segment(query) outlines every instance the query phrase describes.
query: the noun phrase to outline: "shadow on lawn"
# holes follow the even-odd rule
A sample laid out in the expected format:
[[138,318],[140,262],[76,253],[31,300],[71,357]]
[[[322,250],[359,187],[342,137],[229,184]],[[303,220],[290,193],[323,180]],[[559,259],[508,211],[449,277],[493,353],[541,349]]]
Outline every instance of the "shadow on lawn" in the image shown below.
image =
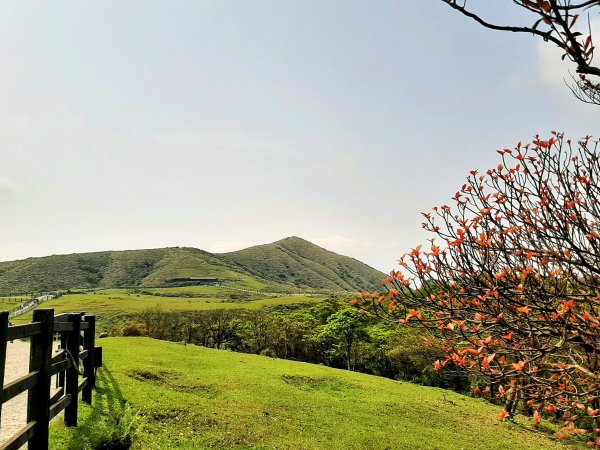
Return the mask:
[[109,368],[105,366],[98,373],[91,411],[85,420],[80,420],[77,432],[72,437],[68,446],[69,450],[83,449],[108,450],[126,450],[131,447],[133,434],[142,426],[142,420],[124,398],[120,388]]

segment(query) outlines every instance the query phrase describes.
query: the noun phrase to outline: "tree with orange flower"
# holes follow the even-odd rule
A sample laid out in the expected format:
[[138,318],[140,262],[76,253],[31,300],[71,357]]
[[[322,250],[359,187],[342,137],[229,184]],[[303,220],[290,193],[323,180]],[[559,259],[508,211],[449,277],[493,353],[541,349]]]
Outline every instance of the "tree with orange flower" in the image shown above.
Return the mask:
[[[549,139],[535,138],[532,143],[498,151],[502,159],[498,166],[483,173],[471,171],[466,182],[452,198],[454,206],[444,205],[424,214],[424,228],[432,234],[429,244],[417,247],[401,257],[401,268],[381,283],[388,289],[385,295],[363,293],[355,305],[391,321],[425,327],[441,340],[447,356],[435,364],[436,371],[455,368],[477,374],[480,384],[474,387],[475,392],[505,402],[501,417],[513,417],[518,403],[525,404],[537,422],[544,416],[560,414],[568,423],[567,433],[588,433],[600,428],[596,421],[600,413],[600,154],[597,142],[588,137],[574,143],[554,131]],[[600,444],[592,438],[591,445]]]

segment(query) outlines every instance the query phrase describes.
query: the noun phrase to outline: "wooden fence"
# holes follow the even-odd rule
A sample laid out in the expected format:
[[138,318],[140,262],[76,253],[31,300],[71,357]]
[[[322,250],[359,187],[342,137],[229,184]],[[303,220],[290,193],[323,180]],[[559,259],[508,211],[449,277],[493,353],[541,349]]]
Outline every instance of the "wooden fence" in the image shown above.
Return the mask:
[[[27,424],[7,441],[0,445],[0,450],[15,450],[28,443],[28,450],[39,450],[48,449],[49,429],[49,421],[64,409],[64,423],[68,426],[77,426],[79,392],[82,392],[82,400],[90,405],[92,400],[92,389],[95,385],[95,372],[97,367],[101,366],[101,347],[95,347],[95,316],[82,313],[71,313],[54,316],[54,309],[34,309],[32,323],[21,325],[9,326],[9,313],[5,311],[0,312],[0,425],[2,405],[19,394],[28,391],[27,412]],[[29,373],[5,385],[4,380],[7,342],[23,338],[30,338]],[[60,350],[53,355],[53,344],[55,337],[60,339]],[[52,394],[52,378],[56,375],[57,391]],[[82,361],[84,370],[79,370]]]

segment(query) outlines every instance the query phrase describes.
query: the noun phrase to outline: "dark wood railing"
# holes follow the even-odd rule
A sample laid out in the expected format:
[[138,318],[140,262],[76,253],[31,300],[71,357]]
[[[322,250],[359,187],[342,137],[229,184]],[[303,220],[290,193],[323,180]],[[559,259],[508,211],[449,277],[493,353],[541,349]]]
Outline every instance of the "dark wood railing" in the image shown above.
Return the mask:
[[[17,450],[27,442],[29,450],[39,450],[48,449],[49,431],[49,421],[64,410],[64,420],[66,426],[76,426],[78,413],[78,395],[82,391],[82,400],[88,404],[92,403],[92,390],[95,385],[95,369],[101,366],[101,348],[95,346],[95,316],[82,313],[71,313],[54,316],[54,309],[38,309],[33,311],[33,323],[13,326],[9,325],[9,315],[7,311],[0,312],[0,425],[2,405],[23,392],[28,392],[27,411],[27,424],[8,440],[0,445],[0,450]],[[4,385],[7,343],[12,340],[30,338],[29,373]],[[53,355],[53,344],[55,337],[59,337],[61,343],[59,352]],[[52,378],[56,374],[58,390],[52,395]],[[84,370],[79,370],[82,361]]]

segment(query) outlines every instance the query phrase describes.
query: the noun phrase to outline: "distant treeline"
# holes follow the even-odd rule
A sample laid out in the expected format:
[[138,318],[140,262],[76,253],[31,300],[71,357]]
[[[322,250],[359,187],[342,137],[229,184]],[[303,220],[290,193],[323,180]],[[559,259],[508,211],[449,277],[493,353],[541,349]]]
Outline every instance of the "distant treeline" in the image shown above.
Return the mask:
[[468,380],[461,374],[438,374],[433,369],[433,362],[444,355],[440,346],[424,344],[423,337],[411,329],[392,327],[360,313],[337,299],[329,299],[314,307],[297,309],[278,309],[250,311],[240,310],[219,310],[176,313],[165,311],[158,306],[147,310],[132,320],[122,325],[118,331],[125,336],[149,336],[154,338],[249,353],[319,364],[428,385],[449,388],[463,392],[468,386]]

